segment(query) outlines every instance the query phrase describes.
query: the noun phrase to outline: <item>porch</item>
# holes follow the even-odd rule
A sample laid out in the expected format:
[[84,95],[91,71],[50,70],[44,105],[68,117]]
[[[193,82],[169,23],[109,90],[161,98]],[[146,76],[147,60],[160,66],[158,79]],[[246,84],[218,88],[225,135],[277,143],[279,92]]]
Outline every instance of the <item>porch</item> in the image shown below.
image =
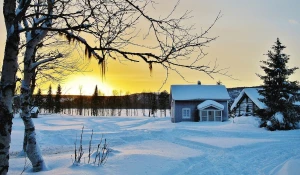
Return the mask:
[[197,108],[199,110],[199,114],[200,122],[209,121],[223,121],[222,116],[222,111],[224,110],[224,106],[221,104],[215,101],[211,100],[206,100],[198,105]]

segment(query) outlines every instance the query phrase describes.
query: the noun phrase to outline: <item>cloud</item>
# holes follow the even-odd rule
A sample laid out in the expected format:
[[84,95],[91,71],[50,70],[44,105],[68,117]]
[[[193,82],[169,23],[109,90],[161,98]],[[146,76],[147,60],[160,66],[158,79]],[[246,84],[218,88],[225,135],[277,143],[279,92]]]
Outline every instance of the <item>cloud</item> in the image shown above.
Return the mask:
[[293,19],[289,19],[288,22],[291,24],[296,25],[300,23],[298,21]]

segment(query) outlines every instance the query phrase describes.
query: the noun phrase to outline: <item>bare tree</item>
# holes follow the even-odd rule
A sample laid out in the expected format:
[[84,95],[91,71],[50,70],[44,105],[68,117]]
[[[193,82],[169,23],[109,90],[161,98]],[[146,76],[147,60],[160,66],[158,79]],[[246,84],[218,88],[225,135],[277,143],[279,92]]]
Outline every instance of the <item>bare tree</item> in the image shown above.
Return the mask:
[[37,45],[35,49],[35,53],[32,58],[32,64],[39,64],[32,69],[33,74],[32,75],[31,90],[31,94],[33,94],[35,87],[50,81],[54,83],[59,83],[63,81],[71,74],[81,72],[85,72],[89,62],[84,63],[82,59],[79,57],[74,56],[74,52],[78,52],[76,46],[68,45],[68,42],[61,39],[57,34],[57,32],[48,32],[46,37]]
[[[69,41],[84,47],[86,56],[96,58],[101,65],[103,75],[105,75],[106,62],[110,59],[128,60],[135,62],[144,62],[148,64],[151,72],[154,63],[163,66],[166,71],[166,79],[170,69],[181,75],[177,68],[181,67],[203,72],[212,77],[212,74],[216,73],[227,75],[222,69],[218,69],[217,65],[204,64],[199,64],[200,60],[206,55],[201,48],[217,38],[207,36],[209,31],[220,17],[220,13],[210,27],[198,34],[193,34],[193,27],[183,25],[183,21],[189,18],[189,12],[184,13],[180,18],[173,18],[172,15],[176,9],[178,2],[167,17],[152,17],[147,14],[147,8],[155,5],[154,0],[79,0],[75,1],[69,0],[4,0],[3,10],[7,34],[4,58],[3,60],[0,92],[0,173],[6,174],[8,170],[9,149],[12,124],[12,101],[16,84],[16,74],[18,67],[18,58],[20,42],[20,34],[24,34],[26,38],[24,61],[24,69],[21,90],[22,94],[21,98],[23,107],[22,106],[25,122],[25,126],[30,130],[34,129],[33,123],[29,116],[29,108],[33,70],[43,63],[41,62],[33,62],[32,58],[35,54],[37,45],[44,39],[48,32],[57,32]],[[32,144],[27,146],[33,155],[38,153],[38,156],[28,156],[33,165],[35,172],[43,169],[44,163],[40,161],[41,156],[36,149],[37,147]],[[138,42],[138,37],[149,38],[155,38],[156,42],[152,43],[146,42],[142,43]],[[139,28],[138,22],[144,22],[148,24],[148,30],[143,33]],[[62,53],[58,53],[53,56],[47,60],[62,57]],[[91,40],[83,39],[88,35],[94,39]],[[31,138],[35,141],[35,133],[32,131]],[[191,55],[198,52],[198,56]]]

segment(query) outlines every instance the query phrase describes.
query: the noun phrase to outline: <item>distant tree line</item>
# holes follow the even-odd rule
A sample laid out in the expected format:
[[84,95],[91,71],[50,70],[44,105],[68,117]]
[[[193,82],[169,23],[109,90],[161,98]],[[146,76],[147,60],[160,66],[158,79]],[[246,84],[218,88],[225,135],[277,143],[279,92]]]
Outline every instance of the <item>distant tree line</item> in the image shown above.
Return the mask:
[[[105,96],[99,91],[96,85],[95,90],[92,96],[88,96],[84,95],[80,91],[79,95],[62,95],[60,84],[58,86],[55,94],[53,94],[52,86],[50,84],[47,94],[42,94],[39,88],[37,94],[33,95],[33,106],[38,106],[42,112],[47,113],[60,113],[73,115],[98,116],[119,116],[123,115],[130,116],[136,116],[140,115],[147,116],[153,116],[159,112],[160,112],[160,116],[167,116],[167,109],[170,109],[169,94],[166,90],[158,93],[150,92],[146,92],[130,94],[129,91],[122,95],[122,91],[114,90],[111,96]],[[140,114],[138,113],[140,108]]]

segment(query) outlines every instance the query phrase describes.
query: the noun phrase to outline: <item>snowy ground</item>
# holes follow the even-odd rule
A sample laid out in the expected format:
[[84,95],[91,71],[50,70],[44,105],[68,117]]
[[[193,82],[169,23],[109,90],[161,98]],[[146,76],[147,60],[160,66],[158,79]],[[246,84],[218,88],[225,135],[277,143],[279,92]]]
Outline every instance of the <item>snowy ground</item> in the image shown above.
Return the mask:
[[[152,175],[164,174],[168,175],[185,174],[206,174],[210,175],[217,174],[255,175],[262,174],[300,174],[300,130],[270,132],[258,127],[256,119],[252,117],[241,117],[225,122],[193,122],[171,123],[169,117],[164,118],[134,117],[88,117],[57,115],[41,115],[35,121],[37,133],[37,137],[49,171],[36,173],[42,175],[53,175],[66,174],[79,175],[94,174],[117,175]],[[94,149],[103,134],[109,143],[112,151],[105,165],[99,167],[92,164],[87,164],[87,159],[79,166],[72,165],[72,157],[74,157],[74,141],[79,137],[83,124],[85,128],[83,144],[86,158],[88,153],[88,143],[92,128],[94,132]],[[13,126],[9,174],[20,174],[24,168],[25,158],[17,155],[22,149],[23,129],[21,118],[15,117]],[[29,166],[23,174],[33,174]]]

